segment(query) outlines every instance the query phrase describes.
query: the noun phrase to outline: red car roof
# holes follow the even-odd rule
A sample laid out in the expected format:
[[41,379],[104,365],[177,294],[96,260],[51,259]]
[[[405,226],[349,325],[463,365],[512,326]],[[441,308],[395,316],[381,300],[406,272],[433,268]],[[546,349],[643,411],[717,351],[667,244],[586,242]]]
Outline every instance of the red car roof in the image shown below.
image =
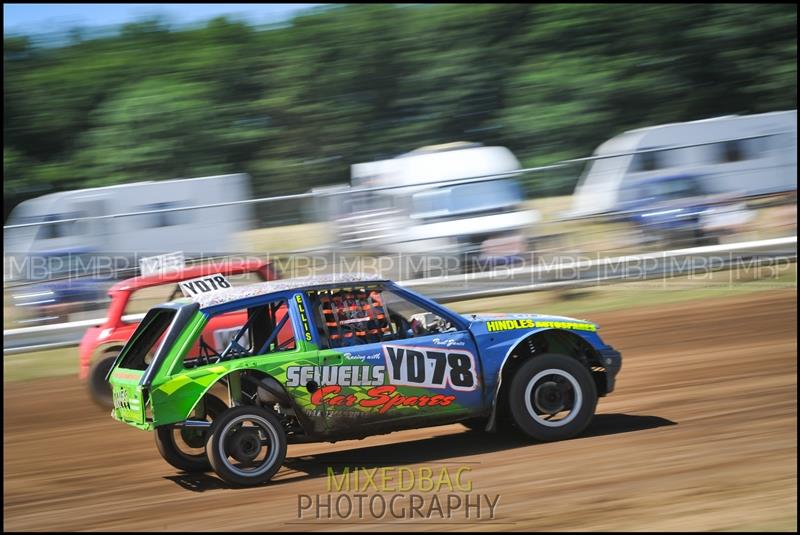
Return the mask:
[[254,259],[248,259],[220,262],[200,265],[190,266],[160,274],[138,276],[118,282],[110,288],[108,292],[123,291],[131,291],[158,285],[172,283],[221,272],[224,275],[233,275],[254,272],[265,266],[269,266],[271,262]]

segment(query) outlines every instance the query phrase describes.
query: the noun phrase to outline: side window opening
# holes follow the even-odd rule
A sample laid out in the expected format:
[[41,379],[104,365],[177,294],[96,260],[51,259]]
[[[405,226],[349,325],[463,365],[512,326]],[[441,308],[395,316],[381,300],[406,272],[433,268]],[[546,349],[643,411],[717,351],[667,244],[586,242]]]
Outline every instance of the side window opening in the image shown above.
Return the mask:
[[[188,369],[235,359],[284,351],[291,351],[297,348],[293,327],[287,301],[283,299],[278,301],[215,316],[210,319],[208,325],[199,338],[197,343],[184,360],[184,367]],[[224,319],[229,323],[239,324],[231,327],[213,329],[215,317]]]
[[120,367],[130,369],[143,371],[147,369],[176,313],[174,309],[152,309],[145,317],[131,338],[130,347],[120,363]]
[[390,290],[385,290],[383,294],[384,301],[387,307],[392,311],[391,316],[392,321],[396,323],[402,338],[411,338],[455,331],[456,327],[452,325],[450,321],[406,299],[400,295]]
[[380,342],[392,339],[395,334],[393,330],[379,290],[375,288],[350,288],[313,291],[306,292],[315,314],[321,340],[329,348],[334,348]]
[[315,313],[323,348],[337,348],[419,337],[434,334],[452,331],[456,329],[445,319],[408,301],[398,294],[380,287],[365,287],[310,291],[306,293]]
[[259,355],[276,352],[296,349],[296,343],[286,299],[260,307],[248,309],[248,324],[252,326],[252,338],[254,354]]

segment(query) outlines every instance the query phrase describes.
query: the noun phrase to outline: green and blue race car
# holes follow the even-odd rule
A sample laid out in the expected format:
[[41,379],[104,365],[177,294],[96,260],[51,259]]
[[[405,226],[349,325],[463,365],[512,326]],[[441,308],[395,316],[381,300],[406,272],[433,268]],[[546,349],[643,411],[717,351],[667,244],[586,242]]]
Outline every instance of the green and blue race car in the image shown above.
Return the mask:
[[[477,315],[462,316],[391,281],[375,277],[342,275],[274,281],[234,288],[219,274],[180,283],[186,297],[151,309],[119,354],[107,377],[113,390],[114,419],[155,433],[157,449],[168,463],[183,471],[213,471],[234,486],[266,483],[282,465],[288,444],[360,438],[399,430],[460,422],[475,430],[491,432],[508,423],[542,442],[566,439],[581,433],[593,418],[598,398],[611,393],[622,362],[619,353],[602,341],[593,322],[537,314]],[[240,318],[243,323],[228,330],[224,348],[203,338],[204,327],[213,319],[227,315]]]

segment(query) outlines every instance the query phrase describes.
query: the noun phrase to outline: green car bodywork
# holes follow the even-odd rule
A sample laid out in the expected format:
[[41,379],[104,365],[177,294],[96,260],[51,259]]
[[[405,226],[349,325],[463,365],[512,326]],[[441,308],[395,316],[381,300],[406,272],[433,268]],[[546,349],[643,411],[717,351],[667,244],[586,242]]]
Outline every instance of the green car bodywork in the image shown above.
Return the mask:
[[[318,348],[304,337],[296,337],[297,348],[292,351],[254,356],[221,362],[217,364],[186,370],[183,365],[184,357],[194,341],[203,331],[209,318],[188,299],[180,299],[171,304],[182,310],[193,310],[190,317],[171,345],[158,349],[165,352],[160,365],[145,386],[141,381],[147,372],[120,368],[119,363],[124,359],[126,352],[137,340],[132,339],[120,353],[108,378],[114,394],[114,408],[111,415],[117,420],[144,430],[187,420],[204,395],[220,380],[238,370],[258,370],[282,383],[286,381],[286,368],[290,365],[315,365],[318,358]],[[302,295],[296,294],[296,302],[302,303]],[[228,388],[236,388],[235,384]]]

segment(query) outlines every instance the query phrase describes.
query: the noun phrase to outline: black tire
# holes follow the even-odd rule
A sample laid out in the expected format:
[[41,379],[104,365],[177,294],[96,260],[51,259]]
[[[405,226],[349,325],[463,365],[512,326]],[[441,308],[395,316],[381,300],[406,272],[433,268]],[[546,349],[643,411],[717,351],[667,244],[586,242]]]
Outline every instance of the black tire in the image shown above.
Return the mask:
[[[205,445],[209,429],[187,429],[178,428],[173,425],[156,427],[154,434],[156,446],[163,459],[172,466],[185,472],[204,472],[210,470],[211,466],[205,451]],[[228,407],[222,400],[208,393],[205,397],[205,415],[195,415],[191,419],[205,419],[214,422]],[[197,449],[203,448],[201,452],[193,453],[182,450],[177,442],[179,433],[183,445]]]
[[477,417],[461,421],[460,423],[470,430],[476,432],[484,432],[489,419],[484,417]]
[[[597,402],[597,392],[595,383],[589,370],[577,360],[566,355],[554,354],[544,354],[528,360],[516,372],[511,382],[509,394],[509,405],[514,424],[529,436],[540,441],[556,441],[571,438],[582,432],[590,422],[594,414]],[[560,414],[565,411],[568,413],[561,418],[547,423],[547,415]],[[545,374],[549,369],[554,373]]]
[[113,365],[119,350],[104,352],[92,365],[89,372],[88,383],[88,388],[90,396],[95,403],[101,407],[109,409],[113,408],[112,392],[110,384],[106,381],[106,377]]
[[[285,432],[278,418],[271,412],[265,409],[253,406],[238,406],[226,411],[215,421],[206,445],[206,449],[211,465],[218,476],[228,483],[235,486],[251,486],[261,484],[270,480],[283,464],[287,449],[287,440]],[[241,427],[243,420],[257,423],[268,439],[270,443],[265,453],[264,460],[249,474],[242,466],[234,466],[230,459],[237,451],[244,456],[253,455],[256,444],[258,447],[252,460],[261,455],[264,443],[261,439],[261,434],[256,427]],[[244,464],[246,461],[235,459]],[[252,442],[257,437],[259,442]],[[244,429],[247,434],[241,434]]]

